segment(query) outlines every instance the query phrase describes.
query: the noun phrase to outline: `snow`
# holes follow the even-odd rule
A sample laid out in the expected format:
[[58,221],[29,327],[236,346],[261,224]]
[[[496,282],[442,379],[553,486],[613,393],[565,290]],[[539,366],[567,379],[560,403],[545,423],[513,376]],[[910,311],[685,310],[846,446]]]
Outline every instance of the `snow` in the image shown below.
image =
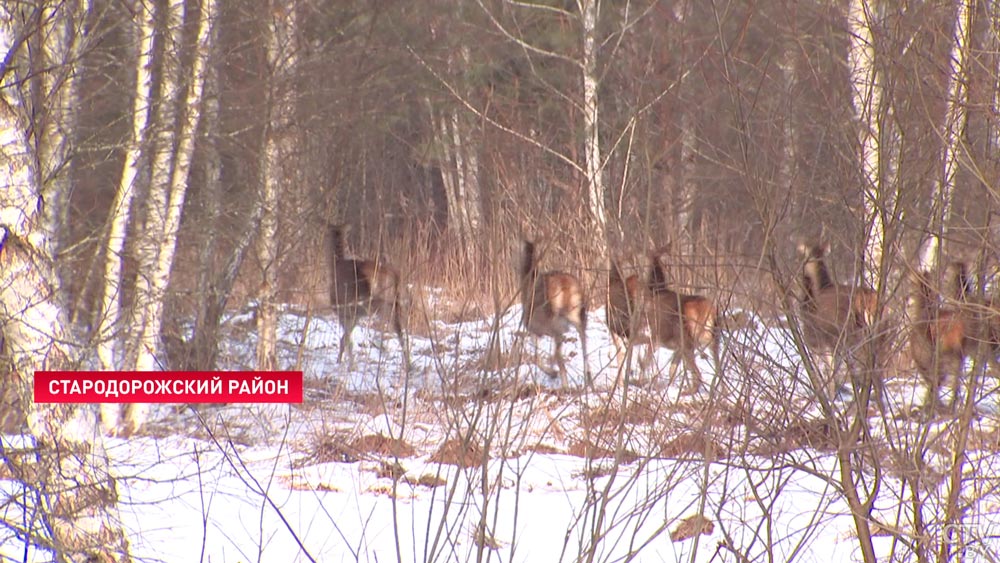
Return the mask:
[[[553,343],[521,335],[516,304],[498,317],[451,323],[435,320],[409,335],[414,368],[406,375],[399,341],[376,320],[365,321],[354,333],[356,365],[336,363],[341,331],[332,314],[311,316],[287,306],[278,325],[281,367],[305,371],[307,393],[303,405],[215,406],[196,409],[158,405],[147,433],[128,439],[106,440],[117,479],[120,511],[136,560],[177,562],[308,561],[574,561],[592,552],[595,561],[701,561],[770,558],[774,560],[845,561],[861,559],[849,508],[837,488],[838,466],[834,450],[820,440],[789,443],[789,426],[820,426],[799,355],[783,321],[752,316],[753,326],[726,334],[723,349],[723,378],[716,379],[713,363],[699,358],[706,385],[695,397],[679,397],[684,381],[667,382],[666,368],[657,381],[631,388],[627,425],[617,426],[621,396],[602,309],[591,312],[588,322],[589,363],[597,375],[595,390],[566,390],[538,364],[549,366]],[[1000,469],[995,447],[971,448],[967,476],[969,538],[1000,534],[1000,498],[992,481]],[[252,369],[255,343],[249,311],[227,317],[221,364],[226,369]],[[887,472],[875,504],[875,516],[904,528],[898,510],[910,500],[897,475]],[[907,413],[922,394],[913,377],[897,374],[889,384],[892,412]],[[0,561],[46,561],[49,553],[29,549],[5,527],[0,528]],[[396,458],[388,451],[350,449],[349,442],[367,436],[399,437],[415,451]],[[435,460],[440,446],[451,439],[475,443],[466,468]],[[672,541],[670,536],[686,518],[702,513],[713,526],[703,535]],[[575,335],[564,346],[572,387],[583,385],[583,360]],[[984,400],[975,427],[978,436],[996,435],[995,400]],[[943,481],[927,484],[928,519],[947,488]],[[903,552],[887,535],[875,537],[880,558]],[[916,424],[904,419],[871,426],[879,436]],[[967,550],[966,561],[984,560],[995,538]],[[584,446],[622,451],[620,458],[579,455]],[[0,479],[0,500],[20,491],[16,482]],[[655,365],[665,369],[672,353],[658,350]],[[926,461],[928,465],[947,465],[947,451]],[[4,448],[23,442],[23,436],[2,436]],[[931,437],[947,424],[920,425]],[[17,512],[7,505],[2,521],[16,520]],[[725,405],[711,415],[708,404]]]

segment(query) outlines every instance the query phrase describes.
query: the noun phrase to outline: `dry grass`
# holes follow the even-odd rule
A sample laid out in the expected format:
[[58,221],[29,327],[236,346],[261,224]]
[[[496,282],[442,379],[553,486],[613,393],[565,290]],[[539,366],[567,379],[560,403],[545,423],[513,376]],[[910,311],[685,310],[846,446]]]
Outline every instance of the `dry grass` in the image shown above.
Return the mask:
[[430,456],[429,461],[435,463],[454,465],[460,467],[481,467],[489,458],[481,447],[466,440],[458,439],[450,439],[446,441]]

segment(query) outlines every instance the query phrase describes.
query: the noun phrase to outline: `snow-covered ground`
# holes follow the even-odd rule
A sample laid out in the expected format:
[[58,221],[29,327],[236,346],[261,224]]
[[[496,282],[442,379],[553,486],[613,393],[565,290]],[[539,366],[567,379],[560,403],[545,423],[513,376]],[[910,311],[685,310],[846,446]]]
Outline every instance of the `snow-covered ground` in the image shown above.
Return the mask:
[[[614,386],[617,375],[602,309],[591,312],[588,325],[589,364],[598,376],[593,390],[582,390],[583,359],[576,337],[565,344],[572,390],[563,390],[547,370],[553,344],[521,335],[517,304],[499,317],[452,323],[431,320],[408,336],[414,365],[405,373],[399,340],[370,320],[355,331],[356,364],[353,368],[335,361],[341,330],[331,313],[310,318],[290,307],[282,313],[279,330],[281,366],[306,372],[305,401],[300,405],[157,407],[147,433],[127,440],[110,439],[107,446],[118,478],[119,506],[137,560],[177,562],[322,561],[722,561],[753,560],[860,561],[854,520],[838,486],[839,468],[793,341],[779,322],[754,318],[754,326],[725,334],[721,379],[707,358],[698,359],[706,383],[695,397],[680,397],[684,381],[666,381],[671,352],[656,351],[659,379],[622,390]],[[1000,547],[996,401],[981,401],[965,470],[966,560],[985,560]],[[899,372],[887,384],[893,417],[871,425],[877,439],[901,441],[940,437],[948,422],[926,424],[907,416],[922,393],[909,373]],[[873,514],[905,538],[910,489],[902,486],[900,460],[885,460]],[[254,343],[249,312],[228,318],[221,360],[226,369],[252,369]],[[26,549],[5,527],[0,530],[0,561],[45,561],[47,554]],[[876,549],[883,560],[916,560],[890,533],[877,532]],[[929,522],[947,489],[945,477],[924,484]],[[916,442],[927,451],[928,467],[950,463],[950,454]],[[18,490],[15,482],[0,481],[3,496]],[[704,516],[702,534],[683,533]],[[8,507],[0,518],[10,521],[17,513]]]

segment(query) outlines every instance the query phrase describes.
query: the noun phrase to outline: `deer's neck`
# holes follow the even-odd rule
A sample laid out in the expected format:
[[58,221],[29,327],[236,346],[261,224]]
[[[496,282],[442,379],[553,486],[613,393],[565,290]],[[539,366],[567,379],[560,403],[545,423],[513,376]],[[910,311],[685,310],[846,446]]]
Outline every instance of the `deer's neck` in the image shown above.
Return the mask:
[[834,286],[833,282],[825,263],[821,260],[809,260],[804,267],[804,275],[814,295],[822,290]]

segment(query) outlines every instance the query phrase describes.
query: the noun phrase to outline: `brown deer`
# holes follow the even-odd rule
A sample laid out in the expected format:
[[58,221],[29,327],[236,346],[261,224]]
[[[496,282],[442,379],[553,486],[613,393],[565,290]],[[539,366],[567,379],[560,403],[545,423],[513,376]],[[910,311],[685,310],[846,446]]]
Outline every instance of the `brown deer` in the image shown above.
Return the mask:
[[827,396],[832,398],[844,383],[843,378],[836,377],[837,366],[841,363],[852,364],[857,355],[858,348],[871,336],[871,329],[877,310],[877,294],[870,289],[849,284],[835,284],[823,259],[829,251],[829,245],[809,244],[803,242],[797,247],[803,258],[802,277],[804,294],[800,304],[800,316],[803,341],[812,353],[820,356],[824,359],[829,373],[820,375],[828,379]]
[[[642,284],[638,275],[624,277],[620,266],[615,260],[611,260],[608,281],[608,299],[606,309],[606,320],[615,349],[615,359],[620,371],[622,369],[628,347],[649,342],[648,336],[644,334],[648,329],[648,320],[645,309],[648,300],[645,296],[647,290]],[[640,370],[645,371],[652,354],[648,349],[646,355],[640,359]],[[619,379],[624,374],[620,372]]]
[[[914,270],[911,274],[911,290],[908,302],[908,312],[911,324],[909,338],[910,353],[918,372],[928,388],[924,406],[929,413],[934,413],[939,406],[941,386],[950,378],[952,383],[953,399],[956,395],[962,372],[962,367],[970,349],[974,344],[972,336],[973,321],[967,308],[947,305],[940,302],[938,293],[933,290],[928,280],[929,273]],[[956,292],[953,297],[964,298],[964,284],[959,278],[965,265],[951,265],[947,274],[952,290]]]
[[574,275],[558,271],[539,273],[537,266],[536,248],[533,242],[525,240],[523,244],[523,253],[519,272],[521,285],[522,313],[522,325],[530,333],[536,336],[549,336],[555,339],[555,357],[558,367],[558,373],[564,387],[569,386],[565,366],[561,350],[565,332],[573,325],[578,331],[585,370],[585,383],[589,386],[592,382],[592,375],[587,362],[586,321],[587,306],[580,282]]
[[696,352],[706,348],[710,349],[717,369],[719,369],[719,360],[717,330],[717,310],[715,305],[707,296],[680,294],[669,287],[660,257],[664,249],[657,249],[650,254],[651,264],[649,278],[647,282],[648,301],[647,310],[651,345],[664,347],[675,351],[670,368],[670,379],[674,379],[681,362],[693,377],[683,394],[693,394],[702,386],[702,375],[695,362]]
[[342,361],[345,350],[349,357],[350,366],[354,367],[354,356],[351,335],[360,318],[374,312],[389,316],[394,331],[400,340],[407,369],[409,369],[409,357],[407,344],[403,332],[404,304],[398,272],[388,264],[381,261],[350,258],[347,253],[343,226],[331,224],[328,229],[328,239],[331,273],[331,303],[336,312],[343,330],[337,362]]

